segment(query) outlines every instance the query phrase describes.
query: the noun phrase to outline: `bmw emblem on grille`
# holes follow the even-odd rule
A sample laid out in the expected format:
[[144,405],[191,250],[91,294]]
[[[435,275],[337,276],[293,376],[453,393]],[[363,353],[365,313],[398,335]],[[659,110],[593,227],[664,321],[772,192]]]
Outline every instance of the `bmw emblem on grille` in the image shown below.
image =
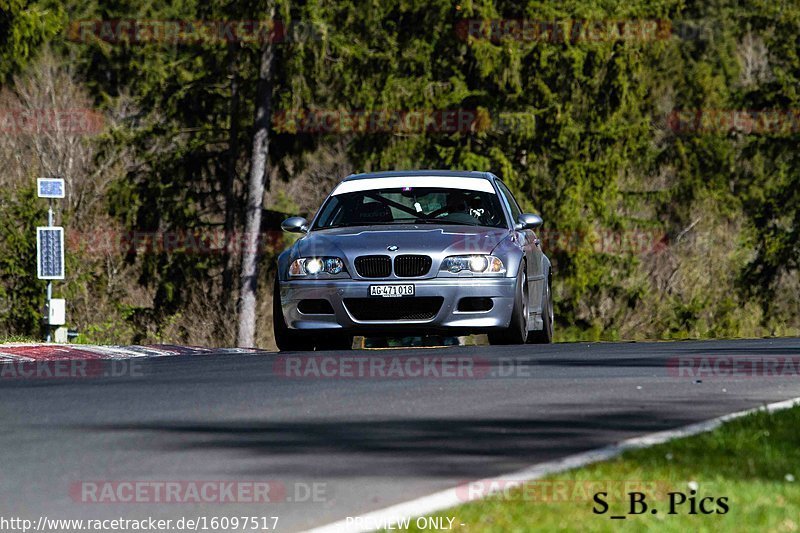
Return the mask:
[[388,252],[389,251],[396,251],[398,250],[398,246],[394,245],[391,245],[387,247]]

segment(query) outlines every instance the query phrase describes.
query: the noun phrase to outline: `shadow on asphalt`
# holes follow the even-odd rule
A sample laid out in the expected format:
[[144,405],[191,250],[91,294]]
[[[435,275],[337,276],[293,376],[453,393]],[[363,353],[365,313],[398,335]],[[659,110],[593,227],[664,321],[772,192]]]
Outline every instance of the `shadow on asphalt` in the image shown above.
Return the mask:
[[[155,424],[105,425],[79,428],[102,432],[123,432],[132,449],[141,450],[143,445],[161,452],[200,450],[238,455],[248,459],[263,458],[264,467],[248,468],[245,472],[267,475],[284,474],[318,476],[431,476],[474,478],[478,476],[495,475],[536,462],[545,461],[603,446],[636,434],[653,432],[688,424],[692,419],[642,409],[592,417],[559,418],[534,417],[528,420],[479,419],[473,420],[433,419],[360,422],[336,421],[266,423],[256,420],[234,423],[208,424],[192,424],[169,422]],[[219,463],[231,466],[236,464],[226,461]]]

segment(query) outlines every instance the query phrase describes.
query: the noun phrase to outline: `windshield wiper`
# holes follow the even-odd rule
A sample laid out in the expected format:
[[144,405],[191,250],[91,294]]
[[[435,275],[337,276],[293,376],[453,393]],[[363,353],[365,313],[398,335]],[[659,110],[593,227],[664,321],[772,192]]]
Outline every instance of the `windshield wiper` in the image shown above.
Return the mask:
[[347,227],[365,226],[370,224],[362,223],[343,223],[339,224],[324,226],[318,226],[312,229],[317,230],[333,229]]
[[432,219],[418,218],[410,219],[396,219],[392,221],[361,222],[355,223],[344,223],[328,226],[321,226],[313,228],[317,230],[334,229],[338,228],[349,227],[384,225],[419,224],[448,225],[480,226],[480,224],[461,222],[439,219]]
[[[459,222],[443,219],[434,219],[418,218],[416,219],[409,219],[401,223],[422,224],[449,225],[457,225],[476,226],[479,224],[472,224],[463,222]],[[400,219],[401,221],[406,219]],[[398,222],[397,220],[394,222]]]
[[344,223],[327,226],[321,226],[313,228],[316,230],[331,229],[347,227],[352,227],[365,226],[365,227],[377,225],[391,225],[395,222],[387,221],[376,221],[374,222],[360,222]]

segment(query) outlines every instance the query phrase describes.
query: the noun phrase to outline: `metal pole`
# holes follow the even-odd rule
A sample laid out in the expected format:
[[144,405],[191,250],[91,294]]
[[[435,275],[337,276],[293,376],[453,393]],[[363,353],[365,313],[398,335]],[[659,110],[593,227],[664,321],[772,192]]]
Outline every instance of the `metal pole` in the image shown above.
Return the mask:
[[47,322],[46,333],[46,342],[51,342],[51,326],[49,320],[49,311],[52,298],[52,282],[48,280],[47,287],[47,313],[46,318]]
[[[47,310],[46,323],[47,325],[46,342],[51,342],[51,326],[49,321],[50,315],[50,311],[52,296],[52,281],[48,279],[46,296],[47,306]],[[52,227],[54,224],[53,199],[49,199],[48,216],[48,226]]]

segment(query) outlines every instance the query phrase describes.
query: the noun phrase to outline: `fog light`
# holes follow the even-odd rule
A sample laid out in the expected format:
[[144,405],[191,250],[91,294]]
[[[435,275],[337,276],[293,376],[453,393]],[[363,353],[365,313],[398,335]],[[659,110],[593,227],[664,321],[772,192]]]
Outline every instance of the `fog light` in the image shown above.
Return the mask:
[[466,297],[459,300],[457,310],[461,312],[483,312],[491,310],[493,306],[493,300],[488,297]]

